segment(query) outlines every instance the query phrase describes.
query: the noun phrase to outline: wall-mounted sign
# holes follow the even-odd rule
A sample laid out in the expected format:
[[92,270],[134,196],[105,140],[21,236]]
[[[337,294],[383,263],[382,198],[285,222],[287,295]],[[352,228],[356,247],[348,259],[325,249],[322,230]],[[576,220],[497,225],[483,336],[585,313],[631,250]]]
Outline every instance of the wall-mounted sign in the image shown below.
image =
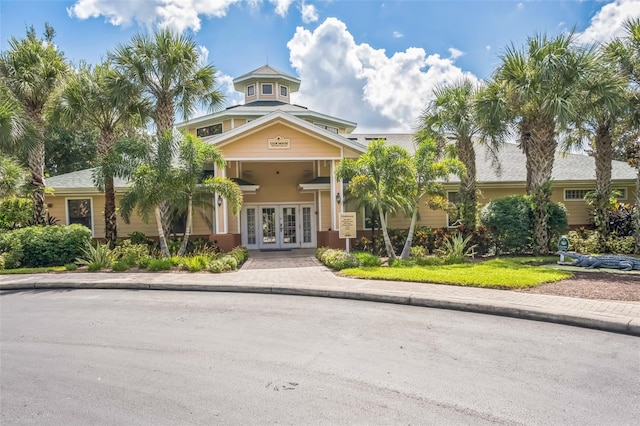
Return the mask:
[[339,238],[357,238],[356,219],[356,212],[339,212]]
[[291,147],[291,143],[290,139],[282,138],[281,136],[277,136],[277,137],[266,140],[268,141],[268,149],[290,149]]

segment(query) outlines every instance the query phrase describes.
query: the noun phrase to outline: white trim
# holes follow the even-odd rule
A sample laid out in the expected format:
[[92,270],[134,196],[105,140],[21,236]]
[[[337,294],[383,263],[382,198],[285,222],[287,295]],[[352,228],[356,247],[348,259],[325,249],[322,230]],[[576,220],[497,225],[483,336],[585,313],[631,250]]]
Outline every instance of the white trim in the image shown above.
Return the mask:
[[336,184],[335,175],[335,165],[334,161],[331,161],[330,166],[330,185],[331,193],[330,197],[331,213],[331,225],[332,223],[331,229],[336,231],[337,220],[336,208],[334,204],[335,202],[335,182]]
[[318,227],[322,232],[322,197],[321,195],[323,191],[318,191],[317,203],[318,209]]
[[[291,162],[300,161],[304,161],[306,162],[315,160],[318,157],[273,157],[275,158],[267,157],[224,157],[228,161],[241,161],[266,162],[287,161]],[[329,157],[327,158],[321,158],[327,160],[341,160],[341,157]]]
[[91,229],[92,239],[95,235],[95,225],[94,216],[93,197],[65,197],[65,213],[66,225],[70,225],[69,211],[68,202],[70,200],[84,200],[88,199],[90,202],[90,207],[91,211],[90,213],[91,225]]
[[[227,234],[228,232],[228,204],[226,198],[223,198],[223,207],[222,205],[223,211],[223,233]],[[223,168],[222,169],[222,177],[226,177],[226,167],[225,167]]]
[[230,120],[231,126],[231,130],[235,128],[235,118],[231,118]]

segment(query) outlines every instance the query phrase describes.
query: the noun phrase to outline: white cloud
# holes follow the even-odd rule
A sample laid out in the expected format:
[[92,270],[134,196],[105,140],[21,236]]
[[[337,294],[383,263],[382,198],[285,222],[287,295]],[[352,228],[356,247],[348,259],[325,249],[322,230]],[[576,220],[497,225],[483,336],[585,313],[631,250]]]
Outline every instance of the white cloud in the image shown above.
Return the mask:
[[[230,7],[235,4],[244,3],[253,8],[261,4],[263,0],[140,0],[124,1],[102,0],[76,0],[72,7],[67,8],[68,15],[82,20],[102,17],[114,26],[126,26],[137,23],[147,27],[157,26],[161,28],[167,28],[180,32],[188,29],[199,31],[201,27],[201,17],[225,17]],[[275,7],[275,13],[284,17],[294,0],[269,0]],[[317,12],[314,6],[308,5],[306,15],[310,22],[317,19]],[[302,5],[303,19],[305,19],[305,4]]]
[[302,82],[299,92],[292,94],[293,101],[318,111],[357,122],[359,131],[412,131],[420,114],[430,99],[433,88],[441,84],[451,83],[465,76],[475,79],[473,75],[464,72],[454,64],[455,57],[443,58],[437,54],[427,55],[424,49],[412,47],[388,57],[384,49],[376,49],[367,44],[357,44],[344,23],[335,18],[328,18],[313,31],[299,27],[287,46],[290,50],[290,60]]
[[307,24],[318,21],[319,18],[317,9],[314,5],[303,2],[301,6],[302,21]]
[[580,40],[586,43],[597,42],[605,43],[616,37],[624,35],[623,23],[628,19],[640,17],[640,0],[617,0],[603,6],[597,14],[592,18],[589,26],[582,33],[578,34]]
[[451,59],[455,60],[464,54],[465,53],[460,50],[452,47],[451,46],[448,50],[450,54]]
[[287,15],[288,10],[293,0],[269,0],[275,7],[275,13],[283,17]]
[[490,51],[492,47],[491,45],[486,45],[485,48],[487,51]]
[[517,4],[517,8],[518,10],[522,10],[524,8],[524,4],[521,2]]
[[400,32],[396,31],[393,31],[393,37],[396,38],[400,38],[404,37],[404,34]]

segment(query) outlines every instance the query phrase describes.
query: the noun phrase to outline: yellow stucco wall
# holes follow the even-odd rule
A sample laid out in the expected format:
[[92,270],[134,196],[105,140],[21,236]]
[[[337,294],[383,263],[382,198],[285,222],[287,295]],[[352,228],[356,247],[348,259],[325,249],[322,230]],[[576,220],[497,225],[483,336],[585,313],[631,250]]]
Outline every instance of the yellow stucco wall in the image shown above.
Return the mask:
[[312,193],[300,193],[298,185],[312,179],[313,161],[288,162],[283,161],[281,162],[242,162],[243,179],[247,180],[255,184],[260,185],[260,189],[254,194],[244,194],[244,204],[261,203],[271,202],[275,203],[282,202],[313,202],[314,198]]
[[[221,146],[221,150],[226,158],[247,158],[251,159],[289,158],[293,159],[300,158],[321,158],[340,157],[341,149],[337,146],[330,144],[302,131],[277,121],[248,135],[241,135],[236,139]],[[269,149],[267,140],[278,137],[290,140],[290,149]]]
[[319,231],[326,231],[330,228],[332,228],[331,215],[331,211],[332,205],[329,191],[320,191],[321,217],[321,222],[319,225]]

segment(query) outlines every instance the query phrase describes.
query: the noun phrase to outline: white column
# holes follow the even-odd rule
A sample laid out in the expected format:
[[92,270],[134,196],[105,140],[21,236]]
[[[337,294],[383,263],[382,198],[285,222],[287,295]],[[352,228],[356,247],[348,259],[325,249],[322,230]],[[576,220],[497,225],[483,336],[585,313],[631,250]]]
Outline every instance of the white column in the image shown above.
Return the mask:
[[335,164],[334,160],[331,160],[330,167],[330,190],[331,190],[330,194],[331,216],[331,225],[332,223],[331,230],[337,230],[336,206],[335,205],[336,192],[335,189],[336,185],[335,168]]

